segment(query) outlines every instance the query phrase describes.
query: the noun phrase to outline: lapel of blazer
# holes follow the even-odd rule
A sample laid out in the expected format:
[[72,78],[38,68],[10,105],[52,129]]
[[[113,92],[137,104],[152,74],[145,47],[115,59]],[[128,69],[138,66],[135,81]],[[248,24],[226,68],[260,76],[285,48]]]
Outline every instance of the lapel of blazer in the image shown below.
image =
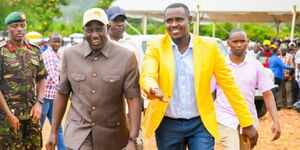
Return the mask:
[[199,92],[200,85],[201,71],[201,67],[202,61],[201,57],[203,56],[203,52],[204,46],[202,42],[200,41],[198,36],[192,35],[193,52],[193,56],[194,72],[194,81],[195,91],[196,99],[197,99]]
[[170,36],[167,33],[164,37],[162,45],[163,45],[162,51],[163,50],[164,52],[166,57],[163,57],[166,59],[162,61],[166,61],[165,62],[168,67],[163,69],[167,69],[168,70],[169,82],[171,83],[169,83],[171,90],[170,88],[170,93],[172,93],[174,83],[175,73],[175,61],[174,54],[171,42]]

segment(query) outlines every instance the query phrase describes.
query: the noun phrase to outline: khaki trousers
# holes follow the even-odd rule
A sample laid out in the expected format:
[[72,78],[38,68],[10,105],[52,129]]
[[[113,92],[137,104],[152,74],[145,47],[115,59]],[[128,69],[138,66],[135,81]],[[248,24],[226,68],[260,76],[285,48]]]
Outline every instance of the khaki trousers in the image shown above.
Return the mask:
[[219,131],[220,133],[221,143],[224,147],[224,150],[239,150],[240,148],[240,143],[238,130],[234,130],[234,129],[228,127],[221,124],[218,124]]

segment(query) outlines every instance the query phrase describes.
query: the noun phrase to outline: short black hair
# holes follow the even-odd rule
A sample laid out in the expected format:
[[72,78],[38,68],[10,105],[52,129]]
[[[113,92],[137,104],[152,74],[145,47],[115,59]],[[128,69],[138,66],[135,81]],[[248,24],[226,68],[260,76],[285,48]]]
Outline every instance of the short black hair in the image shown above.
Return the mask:
[[188,16],[190,16],[189,8],[184,4],[182,3],[173,3],[168,6],[166,8],[164,12],[165,15],[166,10],[172,8],[180,8],[180,7],[184,9]]
[[239,28],[235,28],[237,29],[233,29],[230,33],[229,36],[229,40],[231,38],[234,33],[241,32],[245,34],[245,35],[247,39],[247,35],[245,31]]
[[276,54],[279,49],[280,48],[274,48],[273,50],[272,48],[272,53],[275,54]]
[[55,37],[56,38],[57,37],[61,39],[63,39],[61,35],[60,34],[56,32],[52,32],[49,37],[49,41],[50,40]]

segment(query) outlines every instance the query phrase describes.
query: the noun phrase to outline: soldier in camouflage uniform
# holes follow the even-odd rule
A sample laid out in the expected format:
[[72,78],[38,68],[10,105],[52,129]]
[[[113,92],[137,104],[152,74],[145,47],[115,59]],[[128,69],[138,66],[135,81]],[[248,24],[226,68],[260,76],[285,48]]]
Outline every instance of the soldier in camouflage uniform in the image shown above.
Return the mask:
[[39,49],[39,47],[26,41],[25,42],[26,20],[24,13],[20,12],[12,12],[5,20],[5,21],[9,35],[9,40],[0,43],[0,119],[0,150],[36,150],[41,149],[42,145],[41,127],[39,122],[41,115],[43,101],[38,100],[42,100],[44,91],[44,79],[47,75]]

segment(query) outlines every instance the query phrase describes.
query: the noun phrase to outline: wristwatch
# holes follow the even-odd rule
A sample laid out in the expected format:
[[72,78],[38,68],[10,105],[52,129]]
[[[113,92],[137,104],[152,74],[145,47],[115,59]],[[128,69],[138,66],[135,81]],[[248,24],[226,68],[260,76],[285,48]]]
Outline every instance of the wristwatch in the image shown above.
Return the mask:
[[128,141],[133,141],[136,145],[137,143],[137,137],[130,137],[129,136]]
[[42,98],[37,101],[41,104],[44,104],[44,99]]

